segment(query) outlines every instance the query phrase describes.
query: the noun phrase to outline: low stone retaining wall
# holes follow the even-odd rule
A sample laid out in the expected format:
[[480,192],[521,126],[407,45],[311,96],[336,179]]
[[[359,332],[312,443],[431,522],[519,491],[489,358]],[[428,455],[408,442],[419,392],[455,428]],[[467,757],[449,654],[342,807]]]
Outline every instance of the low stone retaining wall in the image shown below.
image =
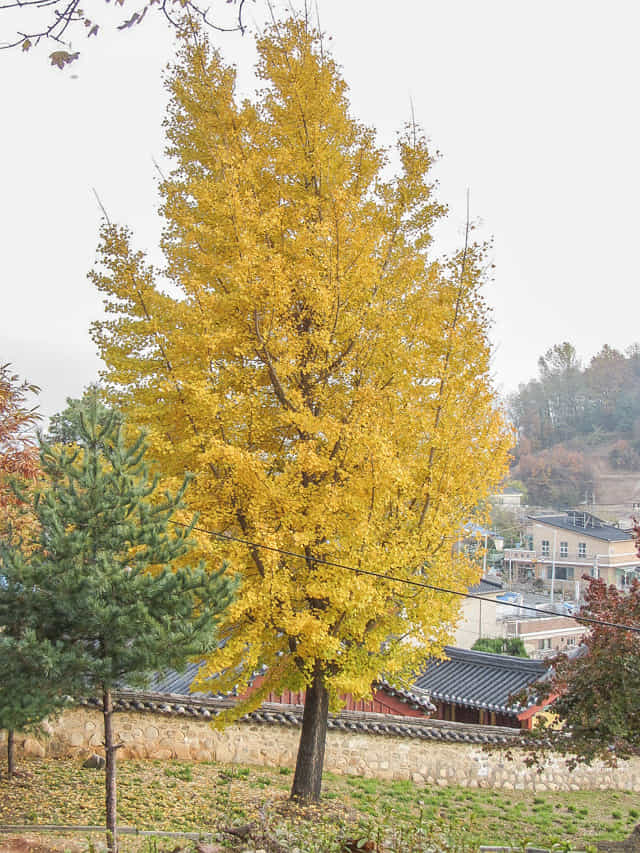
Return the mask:
[[[490,740],[513,744],[516,731],[411,718],[389,718],[384,715],[344,713],[333,720],[328,736],[324,769],[337,773],[392,780],[410,779],[420,785],[451,785],[537,791],[612,789],[640,791],[640,759],[623,762],[615,770],[600,764],[568,771],[562,759],[554,758],[548,761],[542,773],[538,773],[517,760],[509,761],[500,749],[485,750],[483,745]],[[181,704],[141,702],[141,710],[123,710],[114,716],[114,730],[123,745],[119,758],[203,761],[294,767],[300,733],[300,709],[293,706],[275,709],[264,709],[219,731],[212,727],[210,719],[216,712],[211,703],[201,702],[196,713],[191,703]],[[87,706],[68,710],[50,726],[49,736],[45,739],[16,735],[17,752],[37,756],[83,755],[102,751],[102,717],[98,710]]]

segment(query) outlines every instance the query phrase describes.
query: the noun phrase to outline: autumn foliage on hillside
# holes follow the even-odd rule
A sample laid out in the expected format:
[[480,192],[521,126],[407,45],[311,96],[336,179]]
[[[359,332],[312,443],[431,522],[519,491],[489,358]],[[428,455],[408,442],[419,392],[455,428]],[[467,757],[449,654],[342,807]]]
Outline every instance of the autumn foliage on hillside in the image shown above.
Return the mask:
[[611,445],[608,454],[599,454],[616,471],[637,471],[640,467],[640,345],[634,344],[623,353],[607,345],[586,364],[582,364],[572,344],[565,342],[549,348],[539,359],[539,376],[520,387],[509,399],[509,411],[518,435],[511,475],[524,483],[531,505],[562,507],[592,500],[593,493],[599,494],[602,487],[598,474],[601,462],[594,462],[590,451],[605,442]]
[[593,475],[589,461],[582,452],[559,446],[555,446],[536,453],[521,453],[518,464],[513,473],[526,484],[528,500],[532,505],[552,506],[556,505],[577,504],[585,499],[585,495],[590,493],[593,481]]
[[534,453],[559,443],[582,437],[594,439],[603,434],[619,433],[629,435],[640,430],[640,344],[634,344],[623,353],[605,344],[602,349],[583,366],[574,347],[568,341],[548,349],[538,360],[539,376],[520,386],[509,402],[510,413],[517,428],[520,442],[527,441],[522,450]]

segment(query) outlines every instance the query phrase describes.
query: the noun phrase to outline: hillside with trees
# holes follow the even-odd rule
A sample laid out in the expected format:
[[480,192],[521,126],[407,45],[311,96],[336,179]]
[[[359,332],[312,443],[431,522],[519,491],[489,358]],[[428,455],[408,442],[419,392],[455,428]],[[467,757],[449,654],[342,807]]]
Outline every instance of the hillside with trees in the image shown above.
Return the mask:
[[633,344],[624,353],[606,344],[584,367],[571,343],[563,342],[552,347],[538,359],[539,376],[520,386],[509,402],[509,411],[517,432],[518,439],[512,472],[526,487],[528,502],[533,505],[556,505],[586,503],[623,503],[634,490],[636,481],[640,481],[640,344]]

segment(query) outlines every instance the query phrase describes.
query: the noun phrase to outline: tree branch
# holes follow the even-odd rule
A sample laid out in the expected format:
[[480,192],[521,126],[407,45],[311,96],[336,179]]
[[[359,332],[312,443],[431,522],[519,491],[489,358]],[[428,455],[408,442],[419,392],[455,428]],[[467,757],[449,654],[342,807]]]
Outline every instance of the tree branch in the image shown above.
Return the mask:
[[287,398],[279,378],[277,374],[270,354],[260,331],[259,324],[259,316],[256,308],[253,313],[254,329],[261,351],[255,352],[267,368],[272,385],[278,399],[284,408],[291,411],[297,411],[296,407]]

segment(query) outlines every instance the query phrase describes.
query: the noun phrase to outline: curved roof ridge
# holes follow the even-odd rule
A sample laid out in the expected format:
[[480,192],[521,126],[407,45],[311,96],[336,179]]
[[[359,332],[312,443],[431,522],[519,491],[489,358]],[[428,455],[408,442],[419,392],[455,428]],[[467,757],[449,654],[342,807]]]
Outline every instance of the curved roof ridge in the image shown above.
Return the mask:
[[445,645],[444,651],[447,658],[479,665],[499,667],[506,669],[515,669],[536,672],[543,672],[548,668],[548,664],[544,661],[513,656],[459,648]]

